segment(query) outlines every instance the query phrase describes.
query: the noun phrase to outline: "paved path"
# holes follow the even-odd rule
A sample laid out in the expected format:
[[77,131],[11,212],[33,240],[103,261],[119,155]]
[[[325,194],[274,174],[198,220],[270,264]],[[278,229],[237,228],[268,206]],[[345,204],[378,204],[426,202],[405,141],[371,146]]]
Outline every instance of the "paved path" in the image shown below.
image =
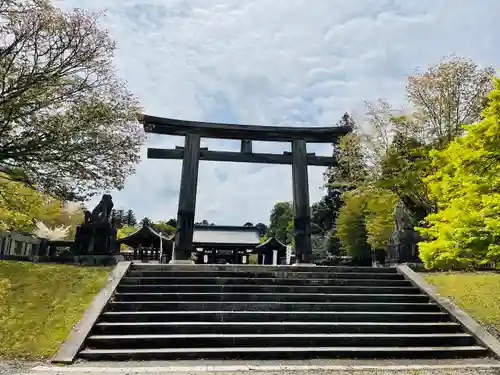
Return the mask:
[[361,375],[384,375],[388,374],[401,375],[500,375],[500,362],[489,359],[478,359],[479,360],[456,361],[324,361],[289,361],[285,362],[267,361],[252,362],[224,361],[190,361],[168,362],[114,362],[80,363],[69,366],[38,365],[29,369],[14,368],[10,371],[0,373],[7,375],[115,375],[155,375],[159,374],[178,375],[285,375],[346,375],[350,374]]

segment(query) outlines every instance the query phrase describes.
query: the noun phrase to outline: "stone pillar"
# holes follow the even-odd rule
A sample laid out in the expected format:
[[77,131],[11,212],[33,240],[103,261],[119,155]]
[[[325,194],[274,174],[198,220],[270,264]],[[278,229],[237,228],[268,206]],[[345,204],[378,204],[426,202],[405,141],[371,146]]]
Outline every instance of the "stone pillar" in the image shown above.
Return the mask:
[[177,220],[177,226],[175,244],[175,254],[171,263],[191,263],[190,259],[190,255],[193,250],[193,234],[197,189],[199,160],[200,156],[200,136],[197,134],[189,134],[185,136],[185,142],[182,169]]
[[273,250],[272,253],[273,258],[272,263],[274,265],[278,265],[278,252],[277,250]]
[[296,263],[308,263],[312,252],[311,233],[310,226],[311,228],[308,180],[307,155],[306,140],[294,140],[292,143],[292,165],[293,187],[294,215],[294,233],[296,253]]

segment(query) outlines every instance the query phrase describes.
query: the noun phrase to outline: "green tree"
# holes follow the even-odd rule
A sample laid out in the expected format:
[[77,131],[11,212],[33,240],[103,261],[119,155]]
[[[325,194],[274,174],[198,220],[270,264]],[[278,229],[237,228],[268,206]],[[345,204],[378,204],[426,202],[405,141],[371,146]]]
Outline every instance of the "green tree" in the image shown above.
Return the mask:
[[267,229],[267,237],[274,237],[285,244],[289,244],[292,243],[293,237],[293,207],[291,202],[277,202],[274,206],[270,215],[270,223]]
[[494,90],[490,93],[487,107],[482,114],[483,119],[478,123],[466,126],[466,136],[454,139],[446,149],[433,151],[431,155],[434,173],[428,176],[425,181],[438,205],[438,211],[426,217],[426,226],[418,228],[428,241],[419,244],[421,257],[427,268],[439,268],[443,269],[471,267],[499,260],[500,254],[500,79],[494,79]]
[[152,224],[153,229],[154,229],[160,232],[165,235],[170,236],[175,234],[176,232],[176,228],[168,224],[168,222],[167,222],[159,221],[161,222],[156,222]]
[[366,197],[357,190],[345,194],[345,203],[341,208],[336,223],[336,234],[339,239],[342,246],[348,255],[352,256],[357,261],[364,263],[371,259],[371,249],[368,243],[368,237],[366,225]]
[[44,205],[44,197],[41,193],[22,184],[14,182],[4,177],[0,173],[0,230],[11,231],[22,231],[31,232],[36,227],[36,217],[42,212]]
[[64,12],[54,7],[47,0],[8,0],[0,3],[0,170],[11,180],[25,183],[56,197],[70,200],[87,197],[90,192],[114,188],[122,188],[126,176],[132,173],[134,166],[139,160],[139,150],[144,137],[141,127],[135,118],[138,107],[137,101],[117,77],[112,63],[115,44],[104,30],[99,29],[97,22],[100,15],[78,10]]
[[145,217],[144,218],[140,220],[140,225],[143,226],[150,226],[152,224],[152,220],[150,218],[146,217]]
[[137,220],[133,210],[132,209],[128,209],[126,214],[125,221],[127,226],[131,226],[133,227],[137,225]]
[[397,196],[388,190],[380,189],[372,189],[365,193],[366,199],[365,216],[367,237],[367,241],[372,249],[386,249],[390,239],[395,229],[395,219],[394,215],[396,203],[399,201]]

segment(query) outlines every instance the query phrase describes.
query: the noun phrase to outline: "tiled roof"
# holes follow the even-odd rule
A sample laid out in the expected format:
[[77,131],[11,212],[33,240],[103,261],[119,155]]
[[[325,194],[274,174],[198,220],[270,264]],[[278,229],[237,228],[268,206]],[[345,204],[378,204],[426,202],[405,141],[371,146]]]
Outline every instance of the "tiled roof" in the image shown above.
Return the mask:
[[198,244],[224,244],[247,245],[257,246],[260,242],[259,230],[255,227],[223,226],[209,225],[207,226],[195,226],[194,231],[193,242],[195,246]]

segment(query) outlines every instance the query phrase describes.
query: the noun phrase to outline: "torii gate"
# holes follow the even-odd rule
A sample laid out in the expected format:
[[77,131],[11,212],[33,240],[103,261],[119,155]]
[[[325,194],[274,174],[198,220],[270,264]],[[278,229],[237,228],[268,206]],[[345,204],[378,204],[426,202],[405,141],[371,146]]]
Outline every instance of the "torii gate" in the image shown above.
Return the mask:
[[[338,138],[351,132],[352,128],[348,126],[326,127],[289,127],[242,125],[188,121],[139,114],[138,119],[144,126],[145,131],[150,133],[181,136],[185,136],[185,146],[172,149],[164,149],[148,148],[147,156],[151,159],[183,159],[177,219],[174,262],[187,263],[193,248],[193,234],[197,189],[199,160],[252,163],[283,164],[292,165],[294,220],[294,233],[297,263],[308,263],[312,250],[311,243],[309,190],[307,165],[320,166],[331,166],[335,164],[335,157],[317,156],[313,153],[307,153],[307,143],[334,143]],[[219,151],[210,151],[206,148],[200,148],[200,137],[208,138],[241,140],[241,152]],[[252,140],[259,141],[291,142],[292,152],[285,152],[283,154],[257,153],[252,152]]]

